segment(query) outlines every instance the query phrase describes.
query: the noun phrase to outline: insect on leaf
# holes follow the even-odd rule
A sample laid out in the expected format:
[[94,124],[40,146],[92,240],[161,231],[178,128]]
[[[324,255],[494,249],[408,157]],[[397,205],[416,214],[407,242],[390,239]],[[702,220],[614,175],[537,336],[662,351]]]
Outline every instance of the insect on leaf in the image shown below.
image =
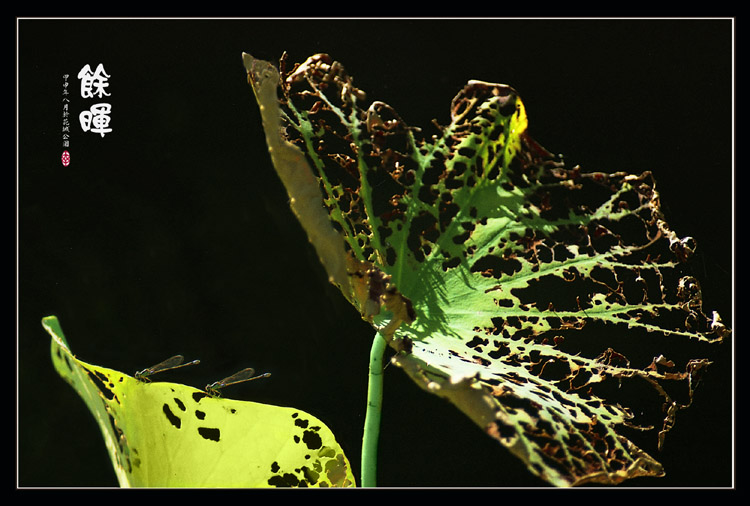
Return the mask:
[[506,85],[471,80],[450,103],[451,122],[429,134],[410,126],[387,104],[368,100],[339,62],[321,53],[289,68],[284,57],[278,71],[272,64],[242,55],[260,111],[272,161],[289,194],[292,207],[331,278],[344,295],[399,353],[392,358],[417,384],[455,404],[490,436],[522,460],[530,471],[555,486],[618,482],[638,476],[662,476],[662,465],[623,433],[654,430],[660,448],[679,411],[691,403],[695,386],[710,361],[691,358],[689,347],[723,341],[730,333],[717,314],[704,312],[699,282],[681,270],[695,248],[694,240],[677,236],[663,219],[653,174],[585,172],[578,167],[567,168],[529,136],[525,105],[514,89]]
[[220,397],[222,388],[236,384],[258,379],[270,377],[271,373],[266,373],[256,376],[254,368],[246,368],[228,377],[210,384],[205,387],[205,391],[210,395],[216,397]]
[[43,325],[52,337],[51,354],[56,371],[79,393],[99,425],[120,485],[126,487],[336,487],[356,485],[349,462],[329,429],[317,418],[297,409],[212,397],[200,390],[181,384],[161,382],[143,382],[121,372],[80,361],[71,353],[56,316],[43,318]]
[[150,377],[155,374],[188,366],[200,364],[200,360],[194,360],[188,363],[184,363],[184,357],[181,355],[175,355],[155,365],[135,373],[134,377],[138,380],[145,382],[151,382]]

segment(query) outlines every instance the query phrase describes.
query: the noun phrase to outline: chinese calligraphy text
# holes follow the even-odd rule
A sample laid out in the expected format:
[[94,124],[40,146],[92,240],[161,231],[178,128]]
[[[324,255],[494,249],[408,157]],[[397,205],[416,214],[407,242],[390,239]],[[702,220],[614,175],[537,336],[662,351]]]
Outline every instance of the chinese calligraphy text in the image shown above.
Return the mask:
[[[93,72],[87,63],[79,72],[77,77],[80,81],[80,92],[82,98],[96,98],[101,99],[112,95],[105,90],[109,87],[109,79],[110,75],[106,73],[103,64],[100,63]],[[110,125],[110,115],[112,107],[110,103],[101,102],[92,105],[89,110],[82,111],[79,115],[79,120],[82,130],[86,132],[98,133],[103,137],[108,133],[112,132]]]

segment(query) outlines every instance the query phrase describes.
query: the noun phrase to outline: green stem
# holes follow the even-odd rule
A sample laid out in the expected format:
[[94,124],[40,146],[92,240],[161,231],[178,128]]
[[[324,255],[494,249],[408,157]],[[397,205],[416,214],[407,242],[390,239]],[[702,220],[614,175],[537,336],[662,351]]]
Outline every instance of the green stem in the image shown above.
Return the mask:
[[371,347],[368,380],[368,396],[363,438],[361,465],[361,487],[375,487],[377,475],[377,449],[379,436],[382,405],[383,383],[383,363],[385,351],[387,344],[385,339],[380,334],[376,333]]

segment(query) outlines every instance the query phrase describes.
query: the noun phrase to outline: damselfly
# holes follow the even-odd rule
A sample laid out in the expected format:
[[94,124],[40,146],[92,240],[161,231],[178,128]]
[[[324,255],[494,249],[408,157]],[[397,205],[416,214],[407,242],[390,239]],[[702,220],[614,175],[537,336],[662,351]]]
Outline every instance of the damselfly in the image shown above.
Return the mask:
[[254,376],[255,372],[254,368],[246,368],[222,380],[206,385],[205,390],[211,397],[221,397],[220,389],[231,385],[239,383],[272,376],[270,373],[265,373],[260,375]]
[[175,355],[153,366],[137,372],[135,374],[136,379],[143,382],[149,382],[151,381],[149,377],[154,374],[165,371],[179,368],[192,365],[199,364],[201,360],[194,360],[188,363],[183,363],[185,358],[181,355]]

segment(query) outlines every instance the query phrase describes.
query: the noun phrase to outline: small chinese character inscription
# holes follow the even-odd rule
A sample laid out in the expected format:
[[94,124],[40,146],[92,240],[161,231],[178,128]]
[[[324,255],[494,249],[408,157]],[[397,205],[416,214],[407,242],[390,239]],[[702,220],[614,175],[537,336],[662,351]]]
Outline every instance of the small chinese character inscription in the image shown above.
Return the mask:
[[62,127],[62,145],[64,149],[61,158],[63,166],[67,167],[70,163],[70,154],[68,150],[70,146],[69,138],[70,140],[69,108],[70,100],[69,98],[68,83],[69,74],[63,74],[63,82],[62,101],[63,105],[62,120],[63,118]]

